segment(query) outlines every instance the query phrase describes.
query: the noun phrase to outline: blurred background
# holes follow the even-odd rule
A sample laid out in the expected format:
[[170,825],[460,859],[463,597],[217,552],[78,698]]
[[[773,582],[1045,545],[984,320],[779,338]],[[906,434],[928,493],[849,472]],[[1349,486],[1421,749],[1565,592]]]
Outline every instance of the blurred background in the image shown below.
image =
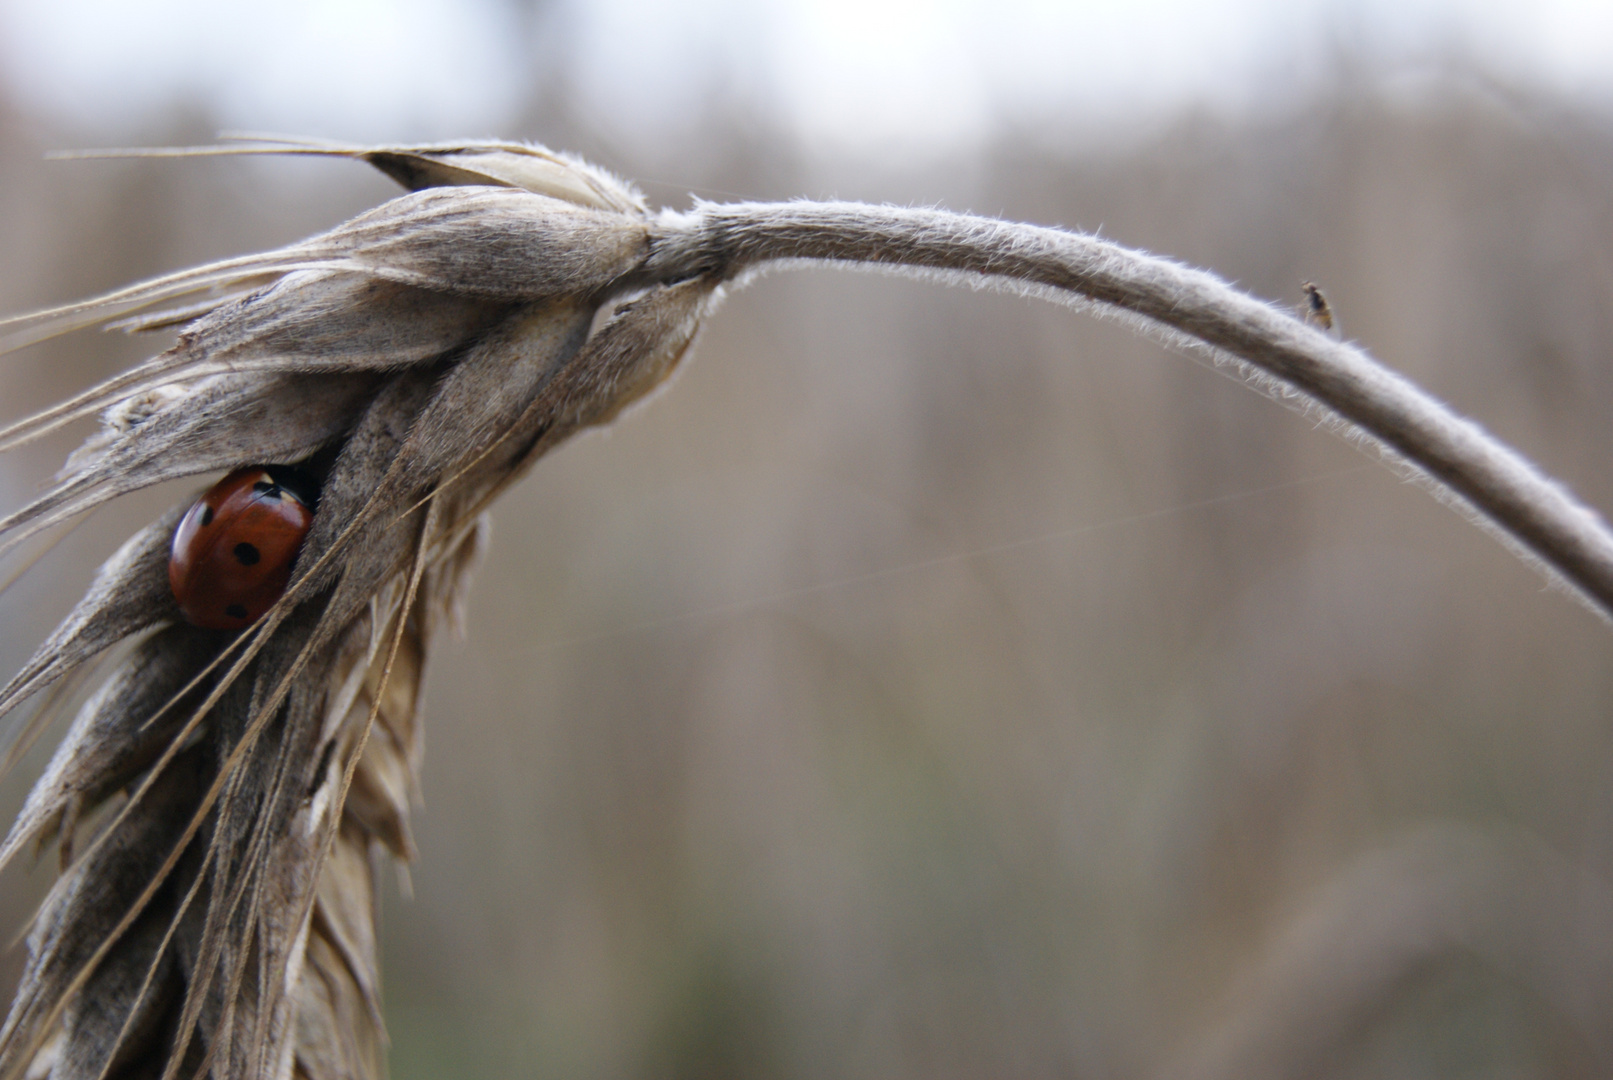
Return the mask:
[[[1613,633],[1476,528],[1339,439],[1199,359],[1048,304],[881,277],[808,269],[764,277],[719,310],[675,385],[615,425],[557,451],[501,505],[462,641],[440,645],[430,675],[420,859],[383,905],[393,1077],[1600,1077],[1613,1069]],[[1099,2],[619,0],[306,0],[284,4],[2,0],[0,36],[0,311],[62,302],[172,268],[300,239],[395,193],[359,165],[314,161],[43,161],[51,149],[210,142],[221,129],[271,130],[365,142],[498,135],[574,150],[640,183],[653,203],[808,196],[937,205],[1086,230],[1205,267],[1281,304],[1318,281],[1350,337],[1517,446],[1597,508],[1613,502],[1613,9],[1604,3]],[[126,498],[73,533],[0,599],[0,665],[15,671],[119,541],[191,486]],[[87,334],[5,358],[0,399],[15,418],[163,345]],[[18,506],[86,431],[0,461],[0,502]],[[51,878],[49,864],[0,876],[0,926],[18,930]],[[12,814],[51,748],[47,738],[0,788],[0,813]]]

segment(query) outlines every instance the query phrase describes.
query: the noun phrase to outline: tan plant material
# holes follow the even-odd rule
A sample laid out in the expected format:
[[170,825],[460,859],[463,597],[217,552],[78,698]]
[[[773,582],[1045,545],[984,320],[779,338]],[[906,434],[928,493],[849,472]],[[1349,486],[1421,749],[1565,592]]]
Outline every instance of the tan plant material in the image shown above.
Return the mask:
[[1598,520],[1511,452],[1354,349],[1201,273],[1076,234],[933,211],[840,204],[741,204],[653,214],[626,184],[577,160],[532,146],[497,144],[359,148],[279,143],[227,148],[230,153],[286,152],[363,158],[413,190],[329,232],[276,251],[213,264],[7,323],[13,345],[78,327],[179,328],[173,349],[0,432],[1,449],[98,413],[103,423],[40,498],[0,521],[0,552],[121,494],[179,476],[214,476],[247,464],[299,464],[320,482],[318,509],[286,594],[256,625],[236,635],[185,624],[167,588],[166,561],[179,506],[133,537],[103,568],[83,600],[0,695],[0,715],[64,681],[119,641],[134,642],[80,712],[0,850],[0,861],[55,839],[64,870],[31,929],[28,967],[0,1036],[0,1077],[379,1077],[385,1070],[373,917],[377,851],[406,861],[419,754],[419,682],[432,637],[451,616],[484,537],[487,505],[546,451],[581,428],[607,422],[674,371],[726,283],[780,261],[813,260],[893,267],[1002,287],[1123,314],[1148,331],[1212,350],[1347,426],[1481,519],[1602,613],[1613,611],[1613,540]]

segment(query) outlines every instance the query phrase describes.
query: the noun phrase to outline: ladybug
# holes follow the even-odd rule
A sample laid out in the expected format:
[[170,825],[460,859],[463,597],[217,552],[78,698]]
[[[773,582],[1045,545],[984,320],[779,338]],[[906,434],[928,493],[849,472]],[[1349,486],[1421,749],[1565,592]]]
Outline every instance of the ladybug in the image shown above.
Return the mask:
[[233,471],[201,496],[181,520],[173,538],[168,573],[171,588],[183,616],[194,625],[209,629],[239,630],[256,621],[284,594],[300,549],[313,520],[316,489],[311,478],[300,470],[279,466],[251,466]]

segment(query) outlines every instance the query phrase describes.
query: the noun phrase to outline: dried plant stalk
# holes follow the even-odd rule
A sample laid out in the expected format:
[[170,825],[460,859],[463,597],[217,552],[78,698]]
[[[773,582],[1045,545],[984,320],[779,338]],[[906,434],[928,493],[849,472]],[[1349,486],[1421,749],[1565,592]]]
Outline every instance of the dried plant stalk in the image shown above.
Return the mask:
[[689,213],[651,212],[633,189],[585,163],[535,147],[499,144],[358,148],[280,143],[173,153],[305,153],[363,158],[414,190],[325,234],[274,252],[213,264],[8,323],[11,345],[86,325],[180,329],[176,345],[155,358],[0,432],[1,449],[99,412],[103,423],[43,496],[0,521],[0,550],[125,493],[160,481],[262,463],[300,464],[320,482],[319,507],[287,592],[256,625],[236,635],[185,624],[167,588],[165,562],[178,508],[135,536],[106,564],[82,602],[0,694],[0,716],[78,671],[116,641],[138,640],[84,707],[6,839],[0,859],[57,840],[63,872],[33,924],[28,967],[0,1036],[0,1078],[244,1077],[368,1078],[382,1076],[384,1043],[374,939],[375,851],[410,859],[409,815],[419,761],[419,683],[432,636],[451,615],[482,542],[486,506],[543,453],[581,428],[607,422],[673,372],[726,285],[780,262],[808,260],[890,268],[998,287],[1120,314],[1154,335],[1212,350],[1371,443],[1486,524],[1605,616],[1613,612],[1613,539],[1599,520],[1512,452],[1358,351],[1199,272],[1072,233],[932,211],[818,203],[699,205]]

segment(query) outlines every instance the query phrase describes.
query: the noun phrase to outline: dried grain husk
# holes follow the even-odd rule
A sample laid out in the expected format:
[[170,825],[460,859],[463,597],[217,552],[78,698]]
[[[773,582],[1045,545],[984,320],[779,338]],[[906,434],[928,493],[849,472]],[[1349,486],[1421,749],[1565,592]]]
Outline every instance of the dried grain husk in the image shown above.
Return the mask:
[[[348,151],[419,189],[303,244],[178,275],[34,319],[27,332],[116,322],[133,331],[181,325],[174,348],[0,434],[11,445],[100,410],[103,426],[69,461],[53,488],[0,523],[3,546],[148,484],[260,462],[300,463],[318,476],[320,503],[286,595],[257,625],[237,635],[198,630],[181,622],[165,587],[166,547],[181,505],[142,532],[106,565],[87,597],[0,696],[0,713],[74,673],[118,642],[142,634],[85,705],[20,815],[0,857],[61,837],[64,875],[35,924],[23,985],[0,1039],[0,1076],[381,1077],[385,1043],[373,923],[378,860],[412,857],[410,815],[418,800],[421,681],[434,634],[453,623],[486,533],[486,506],[542,453],[579,428],[606,420],[667,376],[688,348],[712,284],[634,285],[650,241],[641,199],[614,179],[541,149],[484,145]],[[71,841],[95,817],[87,843]]]

